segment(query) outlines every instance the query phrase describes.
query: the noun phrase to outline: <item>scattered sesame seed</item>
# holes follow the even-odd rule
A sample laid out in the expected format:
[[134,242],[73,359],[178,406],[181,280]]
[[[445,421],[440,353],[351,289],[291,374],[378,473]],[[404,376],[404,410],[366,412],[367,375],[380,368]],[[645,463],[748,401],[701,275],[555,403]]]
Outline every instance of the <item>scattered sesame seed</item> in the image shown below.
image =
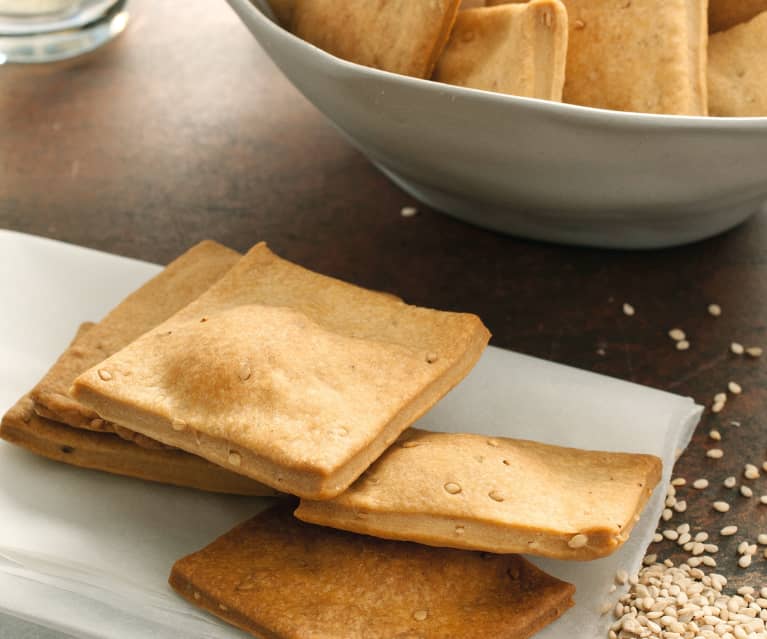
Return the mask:
[[713,504],[713,509],[721,513],[725,513],[730,510],[730,506],[727,502],[721,501],[715,501]]
[[617,584],[621,585],[625,585],[628,581],[628,573],[624,570],[618,570],[616,573],[616,577],[615,579]]
[[102,381],[109,381],[112,379],[112,375],[108,370],[104,369],[99,369],[98,371],[98,375]]
[[746,464],[744,468],[744,474],[745,478],[750,479],[756,479],[760,477],[760,474],[758,469],[755,465],[751,464]]
[[704,532],[700,532],[695,535],[694,540],[696,542],[704,542],[708,540],[708,533]]
[[628,303],[624,303],[622,307],[623,313],[627,316],[634,316],[635,314],[635,309],[632,305]]
[[725,402],[715,402],[712,406],[711,411],[714,413],[720,413],[723,409],[725,405]]
[[680,534],[677,541],[678,545],[682,546],[683,547],[690,542],[692,538],[689,532],[683,532],[685,533],[680,533]]
[[497,502],[503,502],[505,498],[505,494],[498,490],[492,490],[488,495],[491,499]]
[[717,317],[721,316],[722,312],[722,311],[721,307],[717,304],[709,304],[707,309],[709,314],[712,316]]
[[749,498],[753,496],[753,492],[751,488],[750,487],[745,485],[741,485],[740,488],[740,494],[744,497]]
[[725,536],[730,536],[735,535],[738,531],[738,526],[734,525],[728,525],[721,529],[720,534],[720,535]]
[[737,383],[731,380],[728,384],[728,388],[729,392],[735,395],[738,395],[742,393],[742,387]]
[[431,364],[432,363],[436,362],[438,358],[437,354],[433,352],[429,352],[426,356],[426,362]]
[[685,333],[682,329],[676,328],[672,328],[668,333],[670,338],[675,341],[679,341],[683,340],[687,337]]
[[568,542],[568,547],[572,549],[577,549],[585,547],[588,542],[588,536],[583,534],[575,534]]
[[667,539],[672,541],[676,541],[679,537],[679,533],[675,530],[671,529],[668,529],[663,531],[662,535]]
[[406,206],[401,208],[401,217],[407,218],[414,217],[418,212],[417,208],[410,206]]
[[763,504],[767,504],[767,495],[761,495],[759,498],[760,503]]
[[741,556],[738,561],[738,565],[742,568],[748,568],[751,564],[752,560],[752,556],[750,554],[746,554],[746,555]]
[[712,429],[709,433],[709,438],[715,441],[720,441],[722,437],[721,438],[721,433],[716,429]]
[[173,430],[179,432],[184,431],[187,427],[187,423],[183,420],[179,418],[173,418],[171,426]]
[[674,504],[673,508],[676,512],[681,513],[685,512],[687,509],[687,504],[686,500],[679,500]]
[[690,346],[690,342],[687,340],[681,340],[676,342],[676,349],[679,351],[684,351],[689,350]]
[[690,529],[690,525],[687,523],[682,523],[684,524],[680,524],[677,528],[677,532],[681,534],[689,533]]
[[753,358],[757,358],[761,357],[763,353],[763,349],[760,347],[748,347],[745,351],[748,356]]
[[721,402],[723,403],[727,401],[727,397],[726,393],[722,392],[718,392],[714,397],[714,402]]
[[460,485],[454,482],[446,482],[443,487],[446,492],[450,494],[456,494],[460,493],[462,489]]
[[238,466],[241,464],[241,455],[236,452],[230,452],[228,456],[228,461],[231,465]]
[[722,449],[718,448],[712,448],[707,451],[706,454],[707,457],[713,459],[719,459],[723,457],[724,453]]
[[662,512],[661,518],[665,521],[669,521],[673,516],[673,512],[670,508],[665,508]]
[[684,478],[678,477],[673,479],[672,478],[671,485],[677,487],[686,485],[686,479]]
[[424,621],[428,616],[428,614],[426,610],[418,610],[413,613],[413,618],[417,621]]
[[723,485],[727,488],[734,488],[736,484],[737,480],[734,476],[729,476],[723,481]]
[[659,543],[663,540],[663,536],[659,533],[655,533],[653,537],[653,543]]
[[732,342],[730,346],[730,349],[732,353],[738,355],[742,355],[744,352],[744,348],[741,344],[736,342]]
[[694,488],[698,490],[702,490],[708,487],[709,483],[707,479],[703,478],[694,481],[692,485],[693,487]]
[[762,533],[757,536],[757,542],[761,545],[767,545],[767,534],[763,533]]
[[494,439],[490,438],[492,439],[488,439],[486,443],[490,446],[493,447],[497,447],[500,445],[499,444],[498,440]]

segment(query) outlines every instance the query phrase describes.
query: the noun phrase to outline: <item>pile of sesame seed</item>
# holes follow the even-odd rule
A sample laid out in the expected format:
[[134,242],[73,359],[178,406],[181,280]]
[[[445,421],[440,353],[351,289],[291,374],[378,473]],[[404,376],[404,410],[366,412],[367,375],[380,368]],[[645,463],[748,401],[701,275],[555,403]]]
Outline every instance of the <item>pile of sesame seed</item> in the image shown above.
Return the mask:
[[728,595],[723,592],[728,580],[722,575],[714,573],[708,574],[688,564],[676,566],[668,560],[663,563],[653,563],[643,568],[638,575],[630,577],[620,572],[615,579],[618,584],[630,583],[629,591],[606,610],[612,610],[615,619],[608,632],[609,639],[767,639],[767,587],[758,591],[748,586],[738,589],[737,594]]
[[[767,586],[758,590],[750,586],[744,586],[735,593],[726,593],[727,579],[720,574],[703,572],[705,568],[716,569],[719,546],[711,541],[709,532],[693,529],[689,523],[671,524],[671,520],[687,511],[688,503],[677,491],[684,491],[689,482],[678,476],[668,486],[659,528],[654,535],[653,543],[672,542],[687,555],[678,566],[669,558],[659,563],[657,553],[651,552],[645,556],[642,568],[637,575],[630,576],[623,571],[619,571],[602,610],[603,615],[612,612],[613,619],[608,632],[609,639],[767,639]],[[767,558],[767,532],[754,539],[737,540],[737,566],[746,571],[759,554]],[[720,413],[726,408],[728,399],[740,395],[744,387],[731,380],[724,391],[715,394],[710,409],[713,414]],[[698,501],[705,498],[705,490],[720,485],[702,476],[690,481],[686,498]],[[754,497],[754,487],[733,476],[728,476],[721,484],[735,495],[747,499]],[[762,356],[763,348],[756,346],[747,347],[733,341],[728,348],[732,354],[756,359]],[[673,328],[667,332],[678,350],[685,351],[691,347],[684,329]],[[745,463],[741,479],[751,482],[761,477],[760,467],[752,463]],[[722,541],[732,538],[740,532],[738,526],[724,521],[718,534]],[[710,502],[710,508],[723,515],[730,511],[731,503],[720,498]],[[705,451],[705,455],[713,463],[724,458],[725,450],[718,446]],[[719,443],[726,429],[713,428],[708,432],[709,440]],[[710,304],[707,309],[711,316],[720,317],[723,311],[718,304]],[[767,493],[758,497],[759,503],[767,505]],[[634,307],[628,313],[624,304],[624,314],[634,316]],[[738,427],[740,422],[732,420],[728,425]],[[618,592],[618,586],[628,587],[627,591]],[[767,473],[767,461],[760,466]]]

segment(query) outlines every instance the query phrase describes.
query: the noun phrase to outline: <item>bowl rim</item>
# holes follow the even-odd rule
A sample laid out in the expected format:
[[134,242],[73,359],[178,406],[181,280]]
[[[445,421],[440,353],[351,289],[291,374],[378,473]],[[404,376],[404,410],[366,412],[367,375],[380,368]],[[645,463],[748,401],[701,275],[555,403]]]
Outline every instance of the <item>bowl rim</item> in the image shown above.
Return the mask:
[[432,80],[403,75],[355,63],[333,55],[298,37],[278,24],[265,0],[226,0],[239,16],[242,11],[249,14],[276,37],[315,56],[325,66],[357,76],[370,76],[391,83],[400,83],[410,87],[468,99],[488,101],[496,104],[537,109],[544,115],[564,117],[570,116],[586,123],[608,126],[650,126],[662,128],[682,128],[708,132],[717,131],[767,132],[767,116],[751,117],[699,116],[643,113],[612,110],[500,93],[436,82]]

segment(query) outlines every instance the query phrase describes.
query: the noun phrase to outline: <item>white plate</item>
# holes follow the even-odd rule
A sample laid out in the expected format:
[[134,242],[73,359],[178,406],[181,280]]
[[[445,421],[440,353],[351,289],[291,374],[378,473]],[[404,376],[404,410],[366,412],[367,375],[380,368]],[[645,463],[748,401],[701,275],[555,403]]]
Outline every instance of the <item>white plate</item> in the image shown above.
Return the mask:
[[[615,112],[486,92],[401,76],[346,62],[298,39],[272,22],[249,0],[227,0],[282,72],[352,143],[401,188],[436,209],[472,223],[520,236],[559,242],[607,247],[652,248],[675,245],[708,237],[735,226],[760,209],[767,200],[767,118],[708,118]],[[254,0],[265,8],[265,0]]]
[[[171,566],[177,558],[199,548],[264,506],[265,500],[212,495],[78,469],[36,457],[0,441],[0,612],[20,617],[81,637],[225,638],[243,636],[177,598],[165,583]],[[664,480],[670,477],[675,452],[686,447],[701,410],[685,398],[490,347],[470,376],[418,423],[425,428],[524,437],[565,445],[653,453],[664,458]],[[158,270],[158,266],[29,236],[0,230],[0,354],[0,409],[4,410],[34,384],[69,341],[80,321],[96,319]],[[636,571],[654,530],[664,495],[658,489],[630,541],[614,556],[587,564],[534,560],[548,571],[577,585],[576,607],[540,634],[538,639],[604,639],[606,619],[598,611],[618,568]]]

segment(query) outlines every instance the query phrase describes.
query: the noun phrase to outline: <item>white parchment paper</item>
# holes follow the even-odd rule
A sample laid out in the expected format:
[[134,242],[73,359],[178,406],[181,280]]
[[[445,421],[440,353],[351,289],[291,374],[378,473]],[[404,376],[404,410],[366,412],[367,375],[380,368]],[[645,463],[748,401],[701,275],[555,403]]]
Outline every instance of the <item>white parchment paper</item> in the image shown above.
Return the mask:
[[[42,459],[0,441],[0,611],[81,637],[223,638],[244,636],[177,598],[165,583],[174,560],[199,548],[268,504],[267,500],[213,495],[86,471]],[[468,377],[417,424],[421,428],[528,438],[551,443],[595,449],[652,453],[664,460],[664,483],[668,481],[676,456],[687,444],[701,413],[693,400],[491,347]],[[96,320],[159,269],[153,265],[15,233],[0,231],[0,410],[4,411],[35,383],[70,340],[81,321]],[[576,607],[537,636],[541,639],[604,639],[609,619],[598,614],[618,569],[637,571],[658,519],[664,495],[662,486],[655,494],[628,543],[614,556],[589,563],[532,560],[549,572],[577,585]]]

